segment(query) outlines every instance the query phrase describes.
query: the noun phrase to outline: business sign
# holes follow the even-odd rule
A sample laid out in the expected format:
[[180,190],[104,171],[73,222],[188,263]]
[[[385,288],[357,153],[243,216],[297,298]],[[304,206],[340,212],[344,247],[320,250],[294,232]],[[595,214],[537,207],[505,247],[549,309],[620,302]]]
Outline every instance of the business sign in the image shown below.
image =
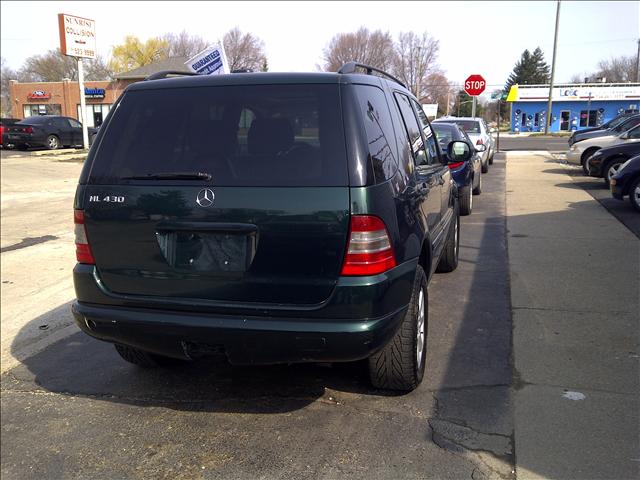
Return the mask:
[[70,56],[88,58],[95,58],[96,54],[96,42],[95,21],[88,19],[65,14],[58,14],[59,31],[60,39],[60,49],[63,54]]
[[229,73],[227,60],[222,45],[218,46],[210,46],[187,61],[185,64],[192,72],[205,75],[212,75]]
[[[584,86],[576,85],[566,85],[553,88],[552,101],[579,101],[620,100],[624,101],[640,99],[640,86],[636,85],[604,86],[600,86],[588,85]],[[549,86],[541,86],[529,87],[522,85],[515,85],[511,87],[507,101],[521,101],[526,102],[547,101],[549,94]]]
[[40,90],[35,90],[27,95],[28,99],[32,100],[41,99],[50,99],[51,97],[51,93]]
[[436,117],[437,115],[438,104],[437,103],[435,104],[422,104],[423,110],[427,117]]
[[92,88],[86,87],[84,90],[85,94],[85,98],[94,99],[103,99],[105,96],[105,89],[99,88]]

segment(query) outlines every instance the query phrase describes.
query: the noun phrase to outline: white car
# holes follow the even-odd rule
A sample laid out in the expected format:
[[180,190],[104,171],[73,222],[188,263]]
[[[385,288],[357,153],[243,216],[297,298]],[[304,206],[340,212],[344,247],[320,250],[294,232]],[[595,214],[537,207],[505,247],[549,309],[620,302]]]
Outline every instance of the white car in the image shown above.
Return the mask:
[[432,122],[440,122],[455,123],[461,127],[468,135],[475,145],[483,145],[487,148],[481,155],[481,169],[482,173],[486,173],[490,164],[492,164],[495,151],[493,138],[491,134],[496,129],[489,129],[483,119],[478,117],[441,117]]
[[618,134],[605,136],[583,140],[572,145],[566,155],[568,162],[577,165],[582,165],[583,171],[588,175],[588,166],[587,161],[595,152],[603,148],[627,142],[636,142],[640,141],[640,124],[625,132]]

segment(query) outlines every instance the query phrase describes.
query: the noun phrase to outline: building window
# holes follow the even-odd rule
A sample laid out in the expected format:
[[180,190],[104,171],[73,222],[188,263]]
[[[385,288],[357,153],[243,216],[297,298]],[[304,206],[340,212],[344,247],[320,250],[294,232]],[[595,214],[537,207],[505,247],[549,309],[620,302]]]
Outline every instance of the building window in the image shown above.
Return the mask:
[[582,110],[580,114],[580,127],[595,127],[597,124],[597,116],[598,110]]
[[61,104],[28,104],[24,106],[23,112],[24,114],[24,118],[41,115],[61,115]]
[[[102,124],[108,113],[111,107],[111,104],[91,104],[86,105],[86,109],[87,127],[98,127]],[[81,106],[77,105],[78,120],[82,121],[81,114]]]
[[523,112],[521,115],[521,125],[522,127],[526,127],[527,123],[527,118],[526,113]]
[[539,126],[539,113],[535,113],[534,118],[534,126],[537,127]]

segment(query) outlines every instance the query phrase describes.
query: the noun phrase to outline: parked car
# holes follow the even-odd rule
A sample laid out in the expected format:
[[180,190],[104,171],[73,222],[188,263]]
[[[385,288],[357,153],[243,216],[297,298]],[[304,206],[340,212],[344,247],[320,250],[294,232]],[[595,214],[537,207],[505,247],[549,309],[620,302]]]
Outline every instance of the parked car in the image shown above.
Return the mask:
[[473,208],[473,195],[479,195],[482,189],[481,160],[481,155],[487,148],[483,145],[475,146],[466,133],[455,123],[433,122],[432,126],[442,150],[446,152],[450,141],[458,141],[467,143],[473,154],[469,160],[452,163],[449,163],[449,168],[458,187],[458,194],[460,206],[460,215],[470,215]]
[[[18,122],[7,128],[7,141],[13,144],[19,149],[26,149],[32,147],[44,147],[52,150],[60,148],[64,146],[75,146],[83,144],[82,131],[82,124],[73,118],[61,116],[45,115],[40,116],[32,116]],[[88,128],[90,145],[98,130],[93,128]]]
[[638,110],[631,110],[631,111],[622,113],[618,115],[612,119],[596,127],[584,128],[580,130],[574,131],[570,136],[568,140],[569,146],[573,145],[577,141],[576,136],[580,136],[577,138],[584,139],[581,134],[602,130],[607,130],[615,127],[630,117],[638,114]]
[[594,177],[603,178],[605,183],[608,187],[611,179],[622,165],[629,159],[640,154],[640,142],[628,142],[597,150],[588,160],[588,165],[589,175]]
[[601,129],[583,133],[579,132],[574,138],[573,144],[589,139],[594,138],[618,134],[629,130],[640,123],[640,115],[636,114],[623,119],[621,122],[608,129]]
[[482,173],[487,173],[490,164],[492,164],[495,152],[492,134],[495,129],[489,129],[483,119],[476,117],[442,117],[433,121],[435,122],[453,122],[460,126],[468,135],[475,145],[485,145],[486,149],[482,154]]
[[[139,366],[153,366],[166,357],[189,359],[222,351],[233,365],[368,360],[371,382],[378,388],[412,391],[421,381],[425,371],[428,306],[427,284],[435,271],[452,272],[458,264],[459,218],[458,190],[419,101],[396,79],[355,73],[362,66],[349,61],[336,73],[252,73],[164,78],[166,71],[128,86],[105,121],[81,173],[74,204],[77,260],[73,275],[77,299],[71,308],[77,324],[90,336],[113,343],[123,359]],[[473,154],[465,142],[452,141],[447,147],[450,161],[466,161]]]
[[567,161],[574,164],[581,165],[585,174],[589,174],[587,161],[595,152],[603,148],[625,143],[632,143],[640,141],[640,126],[636,126],[628,131],[613,135],[604,136],[581,141],[572,145],[567,153]]
[[3,148],[7,148],[10,144],[5,137],[5,132],[6,128],[13,125],[19,121],[19,119],[9,118],[0,118],[0,146]]
[[629,200],[631,204],[636,211],[640,212],[640,156],[635,156],[623,164],[618,170],[611,180],[610,185],[611,192],[613,197],[623,201],[625,196],[629,196]]

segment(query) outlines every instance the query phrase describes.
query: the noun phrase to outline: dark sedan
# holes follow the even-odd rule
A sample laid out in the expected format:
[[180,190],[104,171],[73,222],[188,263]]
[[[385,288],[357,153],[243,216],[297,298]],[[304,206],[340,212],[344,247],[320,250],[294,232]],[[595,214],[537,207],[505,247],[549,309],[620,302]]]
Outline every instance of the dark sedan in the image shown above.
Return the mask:
[[617,172],[621,165],[631,158],[640,155],[640,141],[623,143],[598,150],[588,159],[588,171],[589,175],[594,177],[603,178],[606,185],[609,186],[610,180]]
[[592,131],[576,133],[573,137],[573,142],[570,142],[570,146],[578,142],[588,139],[601,137],[603,136],[616,135],[629,130],[640,123],[640,114],[635,114],[624,119],[619,123],[612,127],[607,129],[600,129]]
[[461,141],[467,143],[471,152],[476,152],[469,160],[460,162],[449,163],[448,165],[455,181],[458,187],[460,210],[460,215],[470,215],[473,205],[473,195],[480,195],[482,187],[481,171],[482,161],[481,156],[477,153],[486,151],[486,145],[475,145],[464,130],[457,123],[432,122],[432,126],[437,138],[442,152],[447,156],[447,147],[451,141]]
[[615,175],[611,180],[610,185],[611,192],[613,197],[620,200],[624,200],[624,197],[628,195],[631,205],[640,213],[640,156],[635,156],[623,164]]
[[577,141],[576,137],[586,133],[602,130],[607,130],[615,127],[630,117],[638,114],[638,110],[633,110],[629,112],[622,113],[618,115],[612,119],[596,127],[585,128],[572,133],[568,140],[570,146]]
[[[20,121],[6,129],[6,136],[7,142],[13,144],[19,149],[26,149],[32,147],[44,147],[50,149],[57,149],[66,146],[75,146],[83,144],[82,131],[82,125],[76,120],[70,117],[42,115],[44,116],[32,116]],[[89,128],[89,142],[90,144],[97,131],[95,128]]]

